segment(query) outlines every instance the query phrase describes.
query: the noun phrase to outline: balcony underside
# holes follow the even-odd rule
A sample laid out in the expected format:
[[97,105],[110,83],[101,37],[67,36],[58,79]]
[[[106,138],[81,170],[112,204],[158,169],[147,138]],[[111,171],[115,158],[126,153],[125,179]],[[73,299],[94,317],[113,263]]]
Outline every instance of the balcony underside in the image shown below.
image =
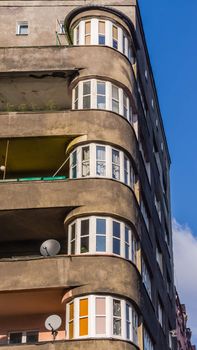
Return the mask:
[[[37,343],[36,345],[36,349],[43,350],[98,350],[135,350],[139,348],[132,344],[131,343],[119,340],[111,340],[98,339],[96,340],[92,339],[88,340],[80,339],[82,340],[63,341],[51,342]],[[25,344],[21,345],[12,345],[12,349],[16,350],[33,350],[35,349],[35,345],[30,345]],[[1,346],[1,350],[9,350],[11,346]]]

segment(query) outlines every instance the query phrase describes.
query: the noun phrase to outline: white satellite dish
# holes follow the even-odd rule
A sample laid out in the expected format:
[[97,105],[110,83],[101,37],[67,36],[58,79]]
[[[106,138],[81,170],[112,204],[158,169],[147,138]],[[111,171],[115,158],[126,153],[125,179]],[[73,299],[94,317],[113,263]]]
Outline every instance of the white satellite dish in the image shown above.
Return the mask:
[[61,248],[60,243],[57,241],[53,239],[49,239],[49,240],[44,241],[41,246],[40,248],[40,252],[42,256],[54,256],[58,254]]
[[54,314],[54,315],[49,316],[45,321],[45,328],[48,330],[50,330],[53,336],[54,341],[58,333],[58,331],[57,331],[60,327],[62,323],[62,320],[60,316]]

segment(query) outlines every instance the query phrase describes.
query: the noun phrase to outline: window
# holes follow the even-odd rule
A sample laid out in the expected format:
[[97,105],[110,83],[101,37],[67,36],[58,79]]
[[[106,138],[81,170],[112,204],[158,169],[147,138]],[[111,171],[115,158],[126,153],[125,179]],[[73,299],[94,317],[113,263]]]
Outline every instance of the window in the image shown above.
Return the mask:
[[106,219],[96,218],[96,252],[105,252],[106,250]]
[[137,83],[138,89],[138,91],[140,99],[142,106],[142,107],[145,117],[147,116],[147,106],[144,95],[142,91],[142,89],[139,82]]
[[119,338],[131,341],[138,345],[138,315],[133,306],[127,301],[123,299],[115,298],[109,296],[91,295],[81,298],[76,298],[66,305],[67,322],[66,326],[67,332],[67,339],[76,339],[81,337],[92,338]]
[[134,62],[134,54],[132,40],[131,35],[124,29],[117,24],[117,25],[109,19],[94,17],[88,20],[81,19],[79,23],[74,27],[74,45],[104,45],[109,46],[123,53],[130,61],[132,65]]
[[16,34],[19,35],[26,35],[30,34],[28,32],[28,22],[24,21],[25,22],[18,22],[17,25]]
[[99,176],[106,176],[106,148],[103,146],[96,146],[96,174]]
[[16,344],[23,343],[32,344],[38,342],[38,331],[23,331],[19,332],[10,332],[8,338],[8,343],[11,344]]
[[73,339],[74,337],[74,304],[72,301],[69,305],[69,339]]
[[91,81],[85,81],[87,82],[83,82],[83,109],[89,109],[91,106]]
[[145,222],[147,228],[149,231],[149,218],[147,210],[145,206],[145,204],[143,200],[141,198],[141,212]]
[[71,155],[71,159],[70,157],[71,161],[70,165],[71,171],[71,175],[72,173],[71,177],[73,178],[77,178],[77,151],[74,151]]
[[95,312],[96,322],[96,335],[105,335],[106,333],[106,298],[102,297],[96,297],[96,308]]
[[86,21],[85,24],[85,45],[90,45],[91,43],[91,21]]
[[150,298],[151,300],[152,298],[152,287],[151,276],[149,272],[148,268],[143,258],[142,259],[142,280],[144,284],[148,294]]
[[83,220],[81,220],[81,240],[80,245],[81,249],[81,253],[85,253],[89,252],[89,220],[87,219]]
[[153,342],[152,341],[145,327],[144,328],[143,336],[144,344],[144,350],[154,350]]
[[80,299],[79,304],[79,336],[87,336],[88,334],[88,298],[84,299]]
[[122,221],[115,220],[111,217],[88,216],[90,217],[77,218],[74,222],[69,224],[68,229],[68,254],[82,254],[87,253],[92,254],[101,253],[114,254],[122,257],[131,261],[136,265],[137,263],[137,252],[138,246],[136,238],[132,231],[131,227]]
[[146,81],[148,81],[148,72],[145,68],[145,72],[144,73]]
[[75,254],[75,248],[76,232],[76,224],[74,223],[71,227],[71,237],[70,241],[71,249],[71,254]]
[[156,248],[156,259],[160,269],[160,270],[163,275],[163,258],[161,250],[158,248],[158,245]]
[[64,22],[62,19],[61,21],[57,20],[58,32],[58,34],[63,35],[61,34],[65,34]]
[[98,30],[98,44],[101,45],[105,45],[105,21],[99,21]]
[[117,112],[115,113],[119,113],[119,91],[118,87],[117,87],[113,85],[112,86],[112,111]]
[[161,326],[163,326],[163,308],[161,304],[160,300],[158,300],[158,320]]
[[106,109],[106,83],[104,82],[97,81],[97,108],[100,109]]
[[72,109],[101,109],[110,110],[121,115],[126,119],[132,124],[133,120],[132,119],[132,111],[131,102],[126,92],[121,88],[115,85],[110,82],[97,80],[96,79],[92,79],[88,81],[80,81],[73,90],[72,97]]
[[120,178],[120,152],[116,150],[112,149],[112,178],[117,179],[115,180],[119,180]]
[[114,24],[112,27],[112,44],[113,48],[118,49],[118,29]]
[[139,147],[141,154],[144,164],[147,176],[150,184],[151,184],[151,174],[150,163],[147,156],[145,151],[144,148],[144,142],[139,142]]
[[87,147],[82,147],[82,177],[85,177],[90,175],[90,155],[89,146],[85,146]]
[[157,199],[156,194],[154,200],[156,209],[159,217],[160,222],[161,220],[161,204],[159,200]]
[[131,162],[127,156],[123,152],[108,145],[97,145],[92,143],[84,146],[79,146],[71,153],[70,158],[70,178],[77,179],[75,178],[92,177],[104,177],[116,180],[125,183],[128,187],[134,188],[134,184],[135,178],[133,167]]
[[120,255],[120,243],[121,245],[120,237],[121,239],[120,234],[120,223],[115,221],[113,221],[113,253],[119,255]]
[[121,334],[121,301],[119,300],[113,299],[113,335],[118,336],[122,335]]

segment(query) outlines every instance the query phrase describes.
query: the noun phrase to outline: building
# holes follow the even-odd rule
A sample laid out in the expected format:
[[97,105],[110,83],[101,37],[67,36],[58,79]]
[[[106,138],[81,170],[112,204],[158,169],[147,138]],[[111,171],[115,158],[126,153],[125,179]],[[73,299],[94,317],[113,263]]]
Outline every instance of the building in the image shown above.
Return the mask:
[[[0,6],[0,70],[1,78],[0,121],[0,166],[1,172],[0,191],[1,195],[0,210],[1,243],[0,248],[0,334],[2,350],[8,350],[11,344],[19,349],[65,349],[159,350],[174,349],[170,331],[175,330],[175,305],[174,292],[169,173],[170,159],[138,5],[135,0],[106,0],[98,1],[72,0],[23,0],[2,0]],[[56,239],[61,244],[61,251],[55,255],[44,257],[40,254],[40,245],[48,239]],[[54,343],[52,333],[45,328],[45,319],[52,314],[61,316],[62,323]]]
[[188,317],[186,312],[186,308],[184,304],[181,304],[179,296],[177,290],[176,293],[176,332],[177,346],[177,350],[196,350],[196,346],[192,345],[191,342],[192,333],[191,329],[187,327],[187,325]]

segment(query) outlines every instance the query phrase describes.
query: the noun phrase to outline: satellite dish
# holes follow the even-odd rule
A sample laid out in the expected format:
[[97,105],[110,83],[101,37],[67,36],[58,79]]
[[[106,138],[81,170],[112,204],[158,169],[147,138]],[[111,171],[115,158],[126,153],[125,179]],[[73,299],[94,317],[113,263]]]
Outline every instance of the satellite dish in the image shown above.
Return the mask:
[[53,239],[49,239],[51,240],[47,240],[43,242],[40,248],[40,252],[42,256],[54,256],[58,254],[59,252],[61,247],[59,242]]
[[60,327],[62,323],[62,318],[61,320],[60,316],[54,314],[54,315],[49,316],[45,321],[45,328],[48,330],[50,330],[52,335],[53,335],[53,336],[54,341],[58,333],[58,331],[57,331]]

